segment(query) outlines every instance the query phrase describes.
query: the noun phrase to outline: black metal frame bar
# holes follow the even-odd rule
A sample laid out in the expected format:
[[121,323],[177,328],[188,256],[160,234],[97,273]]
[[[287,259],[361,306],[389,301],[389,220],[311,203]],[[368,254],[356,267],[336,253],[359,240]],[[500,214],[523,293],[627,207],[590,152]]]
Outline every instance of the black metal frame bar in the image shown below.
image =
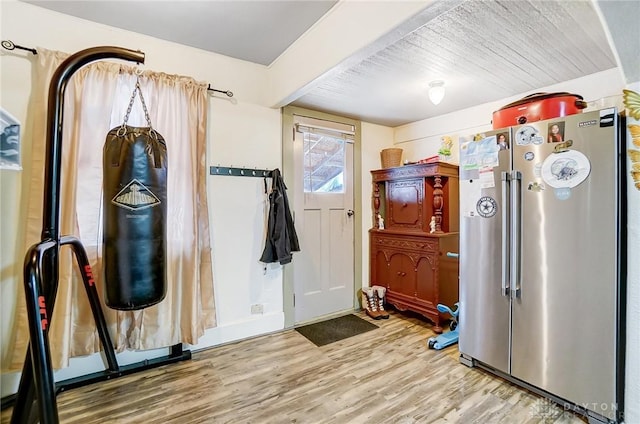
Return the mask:
[[222,167],[220,166],[210,166],[210,175],[231,176],[259,177],[263,177],[267,178],[272,176],[272,170],[265,169],[249,168]]
[[[124,375],[165,364],[191,358],[191,351],[182,351],[182,344],[172,345],[169,357],[149,360],[123,367],[118,366],[113,345],[110,338],[87,255],[80,241],[72,236],[61,236],[59,223],[60,205],[61,158],[63,119],[63,103],[66,84],[73,74],[84,65],[97,60],[111,58],[144,63],[144,53],[118,47],[105,46],[83,50],[67,58],[55,71],[51,81],[48,96],[47,125],[47,138],[44,189],[44,208],[41,241],[28,249],[24,263],[24,284],[30,340],[17,393],[14,398],[14,408],[11,419],[12,424],[32,423],[38,421],[42,424],[59,424],[56,400],[57,393],[68,389]],[[63,381],[56,386],[52,367],[48,333],[59,282],[59,256],[60,248],[67,245],[71,247],[82,275],[84,285],[107,362],[106,371]]]
[[[626,250],[628,236],[627,221],[628,217],[627,181],[626,177],[627,173],[625,154],[618,154],[618,171],[619,199],[618,208],[619,212],[618,245],[618,263],[619,289],[617,295],[617,302],[618,306],[616,323],[617,329],[617,341],[616,360],[617,364],[616,383],[616,395],[618,404],[617,419],[620,423],[624,421],[626,376],[625,375],[627,328],[627,287],[628,257]],[[627,118],[619,113],[618,118],[618,147],[620,152],[624,152],[626,147],[626,138]]]

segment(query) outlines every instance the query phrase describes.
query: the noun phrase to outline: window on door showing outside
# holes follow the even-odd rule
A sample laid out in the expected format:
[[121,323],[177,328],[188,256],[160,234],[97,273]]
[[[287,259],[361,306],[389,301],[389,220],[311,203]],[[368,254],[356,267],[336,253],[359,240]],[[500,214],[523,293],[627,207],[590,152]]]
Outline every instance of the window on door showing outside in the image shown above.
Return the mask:
[[345,140],[340,137],[334,137],[329,135],[310,132],[304,132],[304,193],[344,193],[343,179],[345,163]]

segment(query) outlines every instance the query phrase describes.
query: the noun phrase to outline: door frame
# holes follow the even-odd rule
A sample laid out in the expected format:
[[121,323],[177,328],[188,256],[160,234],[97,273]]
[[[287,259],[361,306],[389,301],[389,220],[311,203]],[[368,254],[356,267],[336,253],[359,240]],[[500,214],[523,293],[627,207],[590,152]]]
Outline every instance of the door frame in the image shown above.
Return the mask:
[[[355,133],[353,147],[353,182],[354,204],[355,208],[354,223],[354,289],[353,305],[354,309],[358,309],[360,304],[358,297],[362,284],[362,225],[363,213],[357,206],[362,204],[362,187],[360,182],[362,173],[361,148],[361,125],[359,120],[343,117],[293,106],[282,107],[282,170],[284,176],[294,175],[294,152],[293,145],[295,129],[294,124],[294,115],[326,120],[355,126]],[[284,328],[291,328],[295,326],[294,294],[294,283],[293,270],[291,266],[284,266],[283,271],[283,296]],[[287,193],[290,204],[295,204],[295,196],[297,185],[301,183],[290,178],[285,180],[288,188]]]

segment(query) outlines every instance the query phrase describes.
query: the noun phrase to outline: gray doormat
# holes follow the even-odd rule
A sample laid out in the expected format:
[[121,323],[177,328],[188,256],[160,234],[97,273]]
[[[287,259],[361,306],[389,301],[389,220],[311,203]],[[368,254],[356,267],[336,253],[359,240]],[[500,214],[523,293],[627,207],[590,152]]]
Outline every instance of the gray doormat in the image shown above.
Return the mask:
[[296,328],[297,331],[317,346],[323,346],[341,340],[372,330],[379,328],[379,327],[357,316],[351,314],[324,321],[303,326]]

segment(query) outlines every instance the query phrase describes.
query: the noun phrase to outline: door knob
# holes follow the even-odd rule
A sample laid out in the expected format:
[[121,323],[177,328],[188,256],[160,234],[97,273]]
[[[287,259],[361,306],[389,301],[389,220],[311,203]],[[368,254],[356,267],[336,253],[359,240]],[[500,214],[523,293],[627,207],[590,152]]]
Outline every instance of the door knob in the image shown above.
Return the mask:
[[348,217],[352,217],[354,215],[354,211],[350,209],[348,209],[347,212]]

